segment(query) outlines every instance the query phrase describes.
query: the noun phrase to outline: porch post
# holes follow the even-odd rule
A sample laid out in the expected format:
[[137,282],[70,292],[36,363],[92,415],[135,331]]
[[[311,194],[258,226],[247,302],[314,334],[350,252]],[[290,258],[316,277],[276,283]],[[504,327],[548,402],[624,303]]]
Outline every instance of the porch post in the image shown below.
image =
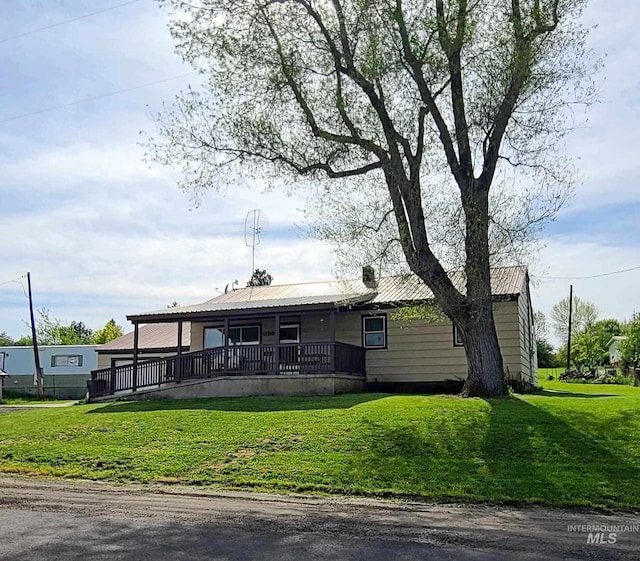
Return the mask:
[[139,324],[135,322],[134,327],[133,355],[133,363],[132,390],[135,391],[137,390],[138,360],[139,333]]
[[224,355],[224,360],[223,371],[225,374],[228,373],[229,361],[229,318],[225,316],[224,321],[224,348],[225,346]]
[[274,319],[274,335],[275,339],[274,354],[274,368],[276,373],[280,373],[280,318],[280,314],[275,314]]
[[174,363],[174,367],[176,371],[174,374],[174,378],[176,381],[180,381],[182,377],[182,362],[181,358],[182,352],[182,342],[183,326],[183,322],[179,320],[177,330],[177,359]]
[[336,313],[335,309],[332,309],[329,314],[329,326],[330,334],[329,332],[330,350],[330,370],[333,374],[336,369],[336,349],[335,345],[336,337]]

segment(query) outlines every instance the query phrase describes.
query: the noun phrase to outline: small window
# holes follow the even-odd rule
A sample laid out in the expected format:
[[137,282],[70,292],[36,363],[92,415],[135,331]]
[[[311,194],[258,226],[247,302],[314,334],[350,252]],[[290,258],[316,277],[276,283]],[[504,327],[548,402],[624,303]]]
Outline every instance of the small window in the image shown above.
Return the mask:
[[386,348],[387,344],[386,323],[386,316],[363,316],[363,342],[365,348]]
[[53,355],[51,358],[51,367],[82,367],[83,363],[83,359],[82,355]]
[[464,345],[461,335],[460,331],[456,325],[454,323],[453,328],[453,346],[456,347],[463,347]]
[[[260,332],[261,330],[258,324],[253,326],[242,326],[229,328],[229,345],[256,345],[260,344]],[[205,327],[204,332],[204,349],[221,347],[225,345],[224,330],[220,328]]]
[[256,325],[257,326],[246,326],[230,328],[229,331],[229,336],[230,344],[239,345],[255,345],[260,344],[260,326]]

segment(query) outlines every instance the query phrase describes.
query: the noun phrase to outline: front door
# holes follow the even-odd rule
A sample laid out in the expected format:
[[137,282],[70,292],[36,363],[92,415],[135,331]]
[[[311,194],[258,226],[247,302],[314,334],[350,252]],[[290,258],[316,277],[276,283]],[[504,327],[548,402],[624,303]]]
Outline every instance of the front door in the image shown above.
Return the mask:
[[286,370],[295,370],[299,367],[300,357],[300,349],[298,345],[291,345],[295,343],[300,343],[300,324],[283,324],[280,326],[279,341],[282,344],[291,344],[280,348],[280,365]]

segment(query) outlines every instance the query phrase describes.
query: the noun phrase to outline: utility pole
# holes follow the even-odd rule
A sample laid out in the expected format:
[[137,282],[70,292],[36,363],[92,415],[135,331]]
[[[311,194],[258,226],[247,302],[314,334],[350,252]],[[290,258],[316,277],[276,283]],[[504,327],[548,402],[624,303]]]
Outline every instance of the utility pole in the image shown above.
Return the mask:
[[36,373],[37,393],[38,398],[42,399],[44,397],[42,373],[40,362],[35,323],[33,305],[30,273],[27,272],[28,291],[30,314],[32,337],[34,356]]
[[567,373],[570,369],[570,358],[571,346],[572,324],[572,307],[573,291],[573,287],[574,286],[570,285],[569,306],[569,312],[568,331],[567,354],[566,369]]

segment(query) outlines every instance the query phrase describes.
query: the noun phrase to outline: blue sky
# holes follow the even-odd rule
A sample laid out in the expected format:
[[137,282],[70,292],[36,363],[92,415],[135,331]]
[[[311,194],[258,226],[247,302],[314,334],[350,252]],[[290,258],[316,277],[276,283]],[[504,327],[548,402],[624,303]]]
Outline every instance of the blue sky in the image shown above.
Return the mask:
[[[295,225],[302,222],[302,199],[287,197],[283,192],[261,193],[259,189],[208,193],[199,209],[175,186],[179,176],[174,170],[149,166],[142,161],[139,130],[154,131],[152,116],[179,91],[198,80],[176,55],[167,29],[168,15],[151,0],[139,0],[93,16],[19,37],[23,33],[120,4],[126,0],[41,0],[13,4],[0,23],[0,203],[2,210],[0,221],[0,283],[32,271],[35,306],[49,308],[52,316],[68,321],[80,320],[97,329],[112,317],[126,325],[125,314],[162,307],[175,300],[184,305],[209,298],[233,279],[246,280],[250,272],[250,251],[243,242],[243,221],[248,210],[261,207],[268,220],[262,245],[257,250],[257,264],[270,270],[278,282],[293,282],[333,277],[333,259],[330,248],[300,236]],[[601,102],[590,111],[587,124],[568,138],[568,150],[578,165],[583,180],[570,204],[545,232],[539,260],[531,267],[535,278],[534,306],[548,313],[553,303],[567,294],[569,281],[548,280],[545,276],[584,276],[640,265],[639,229],[640,211],[637,164],[640,141],[640,38],[637,33],[637,8],[631,0],[592,0],[584,22],[599,25],[591,32],[590,47],[604,60]],[[573,282],[577,294],[598,304],[602,316],[624,318],[640,308],[637,274],[629,274]],[[0,284],[0,329],[15,337],[27,333],[28,308],[19,283]],[[72,106],[22,117],[42,110],[163,80],[167,81]]]

